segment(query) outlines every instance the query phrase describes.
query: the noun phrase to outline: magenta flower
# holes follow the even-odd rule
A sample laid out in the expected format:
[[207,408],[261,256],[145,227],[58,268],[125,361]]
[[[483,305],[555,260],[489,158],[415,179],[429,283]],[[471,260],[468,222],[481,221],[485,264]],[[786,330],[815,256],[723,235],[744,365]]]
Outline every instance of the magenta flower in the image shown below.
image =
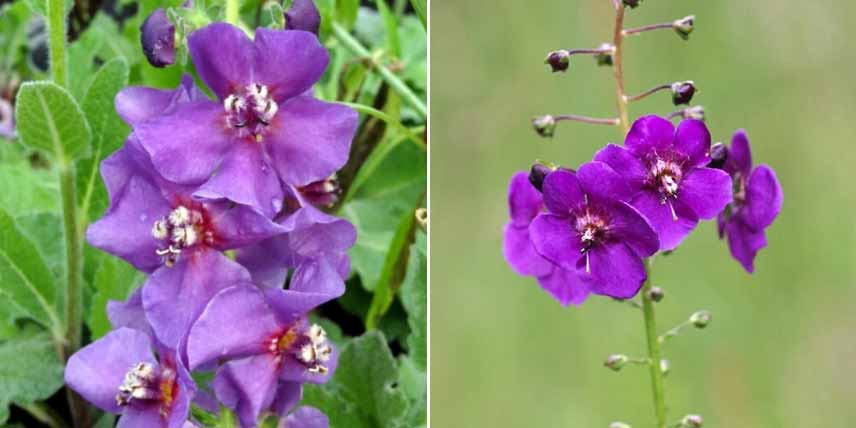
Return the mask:
[[759,165],[753,169],[749,140],[744,130],[735,131],[723,169],[732,177],[734,193],[733,200],[719,215],[717,219],[720,238],[727,236],[730,251],[733,257],[751,274],[754,270],[754,260],[758,251],[767,245],[765,230],[774,221],[781,209],[783,201],[783,193],[775,172],[768,165]]
[[154,346],[148,335],[140,331],[127,328],[121,328],[111,332],[72,355],[68,361],[65,372],[65,383],[86,399],[104,411],[122,415],[117,426],[125,428],[181,428],[188,418],[190,403],[196,388],[189,374],[173,351],[158,346],[158,359],[153,352]]
[[505,226],[503,251],[506,260],[515,272],[520,275],[536,277],[540,286],[563,305],[573,304],[577,305],[585,301],[589,293],[588,287],[576,275],[575,270],[571,271],[564,269],[548,260],[537,253],[531,241],[529,228],[533,219],[544,210],[541,193],[530,183],[527,173],[520,171],[513,176],[509,186],[508,201],[511,220]]
[[300,292],[270,288],[262,291],[249,283],[222,290],[212,299],[189,333],[187,347],[189,366],[193,369],[216,361],[231,360],[218,369],[213,386],[219,400],[227,406],[235,410],[245,426],[252,426],[259,414],[273,405],[280,382],[322,383],[328,380],[337,365],[337,356],[323,329],[315,324],[310,325],[306,317],[307,313],[317,306],[336,297],[322,293]]
[[661,250],[674,250],[695,227],[700,219],[713,219],[732,199],[728,175],[719,170],[705,167],[709,163],[710,135],[703,122],[691,119],[682,121],[676,130],[668,120],[653,115],[640,118],[634,123],[625,140],[625,148],[610,144],[595,155],[595,160],[605,162],[624,177],[632,192],[630,203],[649,220],[659,236]]
[[135,126],[134,130],[158,172],[168,180],[182,184],[199,185],[208,196],[214,195],[256,208],[271,217],[282,209],[283,197],[280,181],[292,185],[303,185],[326,178],[345,164],[358,121],[357,113],[344,105],[316,100],[308,92],[324,71],[328,62],[328,54],[314,34],[305,31],[257,29],[253,42],[238,28],[225,23],[214,23],[191,34],[188,39],[189,50],[199,75],[220,101],[201,100],[181,105],[172,113]]
[[632,195],[632,191],[622,177],[607,164],[595,161],[582,165],[576,174],[566,170],[557,170],[546,177],[543,184],[543,199],[548,212],[539,214],[533,221],[529,229],[531,240],[537,252],[563,269],[575,272],[589,287],[592,292],[621,299],[630,298],[638,292],[647,276],[642,259],[655,253],[660,245],[656,234],[647,219],[625,201]]

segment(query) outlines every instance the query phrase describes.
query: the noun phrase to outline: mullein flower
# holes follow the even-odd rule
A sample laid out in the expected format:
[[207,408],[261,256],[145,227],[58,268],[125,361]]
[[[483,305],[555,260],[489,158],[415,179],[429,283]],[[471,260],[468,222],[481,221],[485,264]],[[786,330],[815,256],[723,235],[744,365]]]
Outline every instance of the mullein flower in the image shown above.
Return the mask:
[[313,0],[295,0],[286,12],[284,12],[285,22],[285,29],[290,30],[301,30],[310,32],[318,36],[321,20],[321,16],[315,5]]
[[509,188],[508,201],[511,220],[505,226],[503,251],[506,260],[515,272],[521,275],[536,277],[540,286],[563,305],[580,304],[585,301],[589,293],[588,287],[578,278],[574,270],[567,270],[551,262],[537,253],[530,237],[530,225],[533,219],[545,209],[541,194],[530,181],[530,174],[518,172],[512,178]]
[[749,140],[744,130],[738,130],[734,135],[722,168],[730,175],[733,182],[733,201],[719,215],[717,219],[720,238],[727,237],[730,251],[733,257],[751,274],[754,270],[754,260],[758,251],[767,245],[765,229],[771,225],[781,209],[783,198],[782,188],[774,171],[767,164],[753,167]]
[[201,100],[181,105],[172,113],[135,126],[134,131],[158,172],[168,180],[183,184],[202,185],[201,191],[253,207],[271,218],[282,208],[283,198],[280,182],[298,186],[327,178],[345,164],[358,121],[357,113],[348,107],[315,99],[308,93],[327,67],[328,54],[315,35],[306,31],[258,29],[252,42],[241,29],[225,23],[215,23],[194,32],[188,38],[189,51],[200,76],[220,101]]
[[595,160],[605,162],[624,177],[632,192],[630,203],[646,217],[659,235],[660,249],[664,251],[675,249],[695,227],[700,219],[713,219],[732,200],[730,180],[727,174],[722,171],[705,167],[709,163],[710,135],[703,122],[695,120],[683,120],[676,130],[670,122],[657,116],[644,116],[634,123],[625,140],[625,148],[610,144],[595,155]]
[[5,98],[0,98],[0,137],[8,139],[13,139],[16,135],[16,127],[14,115],[14,110],[11,104]]
[[631,189],[619,174],[603,162],[590,162],[581,166],[576,174],[560,169],[548,175],[543,184],[543,199],[547,212],[539,214],[533,221],[529,229],[532,243],[539,254],[566,270],[574,271],[581,280],[586,283],[592,292],[620,299],[630,298],[637,293],[646,277],[642,258],[650,256],[656,252],[659,246],[657,236],[648,221],[638,211],[625,201],[632,195]]
[[[117,426],[125,428],[182,428],[186,422],[189,414],[191,400],[196,388],[188,372],[174,352],[166,348],[154,344],[148,335],[140,331],[121,327],[83,348],[70,357],[65,370],[65,382],[72,389],[104,411],[122,415]],[[152,351],[157,348],[157,358]]]
[[212,299],[191,329],[187,343],[187,355],[191,370],[222,359],[231,360],[218,369],[213,385],[218,398],[223,404],[235,410],[244,426],[253,426],[259,415],[274,404],[281,382],[322,383],[328,380],[337,365],[337,356],[323,329],[316,324],[310,324],[306,316],[313,308],[336,297],[330,294],[303,292],[270,288],[263,291],[251,284],[245,284],[223,290]]
[[175,60],[175,27],[167,15],[166,11],[162,7],[155,10],[145,19],[140,28],[142,49],[148,61],[152,66],[160,68],[174,64]]

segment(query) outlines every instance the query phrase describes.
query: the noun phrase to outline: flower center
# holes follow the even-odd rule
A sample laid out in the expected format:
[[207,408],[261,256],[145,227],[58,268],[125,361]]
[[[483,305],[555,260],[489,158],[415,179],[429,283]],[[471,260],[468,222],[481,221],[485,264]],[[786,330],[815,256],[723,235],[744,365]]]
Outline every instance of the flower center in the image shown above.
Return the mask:
[[140,362],[131,368],[126,374],[123,382],[119,387],[119,392],[116,396],[116,401],[119,406],[125,406],[129,404],[134,400],[157,400],[161,398],[161,391],[158,384],[159,376],[155,367],[151,363]]
[[330,370],[326,364],[332,353],[332,348],[329,343],[326,333],[323,328],[314,323],[306,332],[298,332],[292,327],[283,333],[272,338],[267,349],[279,358],[290,356],[305,366],[310,373],[325,374]]
[[262,134],[277,113],[278,107],[266,86],[258,83],[254,83],[247,86],[242,90],[225,98],[223,103],[226,116],[227,124],[242,136],[252,136],[259,142],[262,138]]
[[602,241],[608,228],[608,224],[604,217],[588,209],[581,215],[577,216],[575,223],[575,229],[580,235],[580,241],[582,245],[580,252],[585,253],[589,250],[596,244]]
[[668,161],[658,158],[653,164],[650,169],[652,185],[659,190],[661,197],[661,202],[665,203],[665,200],[670,197],[676,197],[679,189],[679,185],[682,178],[682,171],[680,165],[672,161]]
[[151,232],[154,239],[159,242],[159,247],[156,251],[163,259],[167,266],[173,266],[182,250],[193,246],[199,243],[205,243],[209,244],[213,242],[213,231],[206,227],[205,217],[202,211],[188,208],[182,204],[171,211],[169,215],[154,222]]

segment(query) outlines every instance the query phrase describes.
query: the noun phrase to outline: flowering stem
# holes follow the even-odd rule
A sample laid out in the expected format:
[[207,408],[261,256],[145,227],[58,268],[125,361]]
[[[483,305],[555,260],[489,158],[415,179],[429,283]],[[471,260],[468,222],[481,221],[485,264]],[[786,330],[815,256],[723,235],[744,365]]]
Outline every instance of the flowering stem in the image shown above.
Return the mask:
[[67,84],[67,60],[65,48],[66,39],[64,1],[62,0],[49,0],[47,3],[47,9],[49,40],[49,44],[50,66],[53,79],[56,84],[65,87]]
[[626,99],[628,102],[632,102],[640,100],[646,97],[659,91],[667,89],[671,89],[672,85],[670,84],[664,84],[652,88],[640,94],[633,96],[627,96]]
[[645,265],[648,276],[642,288],[642,300],[646,334],[648,351],[648,357],[651,363],[649,368],[650,372],[655,409],[658,423],[657,428],[666,428],[666,412],[664,394],[663,376],[660,367],[661,356],[660,351],[660,344],[656,329],[656,323],[654,307],[654,303],[647,294],[651,287],[651,264],[650,259],[645,259]]
[[554,118],[555,121],[575,121],[593,124],[610,125],[614,126],[620,124],[620,120],[617,118],[595,118],[584,116],[566,114],[568,115],[555,115]]
[[[428,112],[426,104],[396,75],[382,64],[375,60],[371,59],[373,67],[387,84],[401,96],[403,100],[418,112],[422,118],[427,118]],[[333,34],[347,49],[357,56],[365,58],[371,58],[370,52],[344,28],[339,24],[334,22],[332,25]]]
[[239,10],[240,8],[240,0],[225,0],[225,18],[226,22],[236,26],[240,26]]
[[624,36],[628,36],[638,34],[644,32],[660,29],[670,29],[674,28],[674,22],[669,22],[665,23],[652,24],[636,28],[626,29],[622,32]]
[[658,342],[661,344],[665,343],[665,341],[673,337],[678,335],[682,329],[693,323],[689,320],[685,320],[685,321],[679,324],[658,337]]
[[620,125],[626,135],[630,127],[629,123],[627,107],[627,101],[624,94],[622,50],[623,33],[622,35],[625,7],[619,3],[616,8],[616,12],[613,43],[614,47],[613,64],[614,76],[616,81],[617,103]]

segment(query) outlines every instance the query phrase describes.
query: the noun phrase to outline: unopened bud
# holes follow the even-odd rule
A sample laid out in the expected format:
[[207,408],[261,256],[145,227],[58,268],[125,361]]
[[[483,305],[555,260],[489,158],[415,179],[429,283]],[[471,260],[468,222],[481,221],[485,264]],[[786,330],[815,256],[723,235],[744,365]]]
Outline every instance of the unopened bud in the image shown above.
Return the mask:
[[703,425],[703,419],[700,415],[690,414],[692,415],[687,415],[682,419],[681,424],[682,427],[691,428],[701,428]]
[[727,159],[728,155],[728,149],[726,145],[721,142],[717,142],[711,146],[710,152],[710,161],[708,165],[709,168],[714,168],[721,169],[724,165]]
[[664,297],[664,291],[662,288],[654,286],[647,293],[647,297],[652,301],[657,302],[661,301]]
[[614,44],[610,43],[602,43],[598,48],[598,50],[605,51],[596,55],[595,56],[596,61],[599,66],[613,66],[613,58],[615,50]]
[[672,93],[672,98],[674,105],[687,104],[691,101],[696,90],[695,86],[693,81],[674,82],[671,87]]
[[703,106],[693,106],[687,108],[683,110],[682,114],[683,118],[688,119],[694,119],[704,121],[705,119],[705,111]]
[[552,72],[565,72],[569,68],[570,60],[570,54],[565,50],[558,50],[556,51],[550,52],[545,60],[545,63],[550,65]]
[[628,362],[628,357],[624,355],[618,354],[613,354],[608,357],[604,362],[604,366],[614,371],[620,371],[623,366]]
[[289,8],[284,14],[285,18],[285,29],[290,30],[302,30],[312,32],[317,36],[319,31],[321,21],[321,17],[319,12],[312,0],[295,0]]
[[712,317],[710,311],[701,310],[703,311],[698,311],[692,314],[689,320],[696,328],[702,329],[706,327],[710,322]]
[[631,8],[635,8],[638,7],[641,2],[641,0],[622,0],[623,4]]
[[665,359],[661,359],[660,362],[660,370],[663,376],[667,376],[670,371],[671,367],[669,360]]
[[688,39],[689,35],[693,31],[694,27],[694,23],[695,15],[690,15],[683,18],[677,20],[673,22],[673,27],[678,35],[683,39],[686,40]]
[[341,191],[338,181],[334,176],[326,179],[310,183],[297,189],[300,193],[308,202],[317,207],[329,207],[333,205],[338,201]]
[[554,171],[555,168],[543,164],[539,162],[535,162],[532,166],[530,170],[529,177],[530,182],[539,192],[542,191],[543,182],[547,175]]
[[544,116],[536,117],[532,119],[532,124],[535,130],[540,136],[545,137],[552,137],[554,134],[556,126],[556,122],[554,117],[550,115],[546,115]]
[[147,17],[141,26],[141,42],[144,53],[148,61],[152,66],[160,68],[171,65],[175,62],[175,28],[163,8],[158,8]]

